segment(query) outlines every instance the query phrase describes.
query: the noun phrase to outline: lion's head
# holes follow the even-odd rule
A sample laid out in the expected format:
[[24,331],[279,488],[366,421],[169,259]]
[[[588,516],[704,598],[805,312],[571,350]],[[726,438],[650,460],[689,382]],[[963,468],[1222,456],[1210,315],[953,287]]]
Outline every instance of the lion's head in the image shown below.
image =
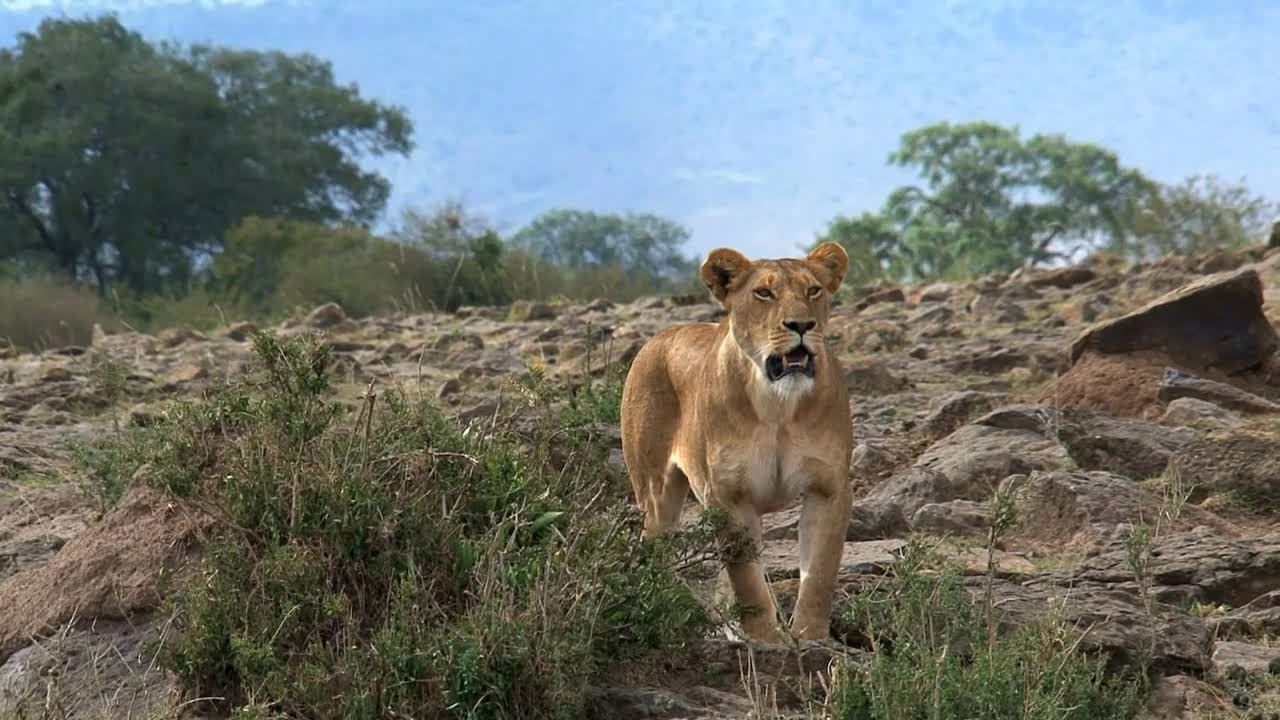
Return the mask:
[[780,389],[806,389],[812,386],[818,369],[815,358],[822,351],[832,296],[843,282],[848,266],[848,254],[839,244],[828,242],[817,247],[804,259],[773,259],[752,261],[736,250],[724,248],[712,250],[701,268],[701,277],[713,296],[726,309],[733,339],[744,354],[753,361],[766,381]]

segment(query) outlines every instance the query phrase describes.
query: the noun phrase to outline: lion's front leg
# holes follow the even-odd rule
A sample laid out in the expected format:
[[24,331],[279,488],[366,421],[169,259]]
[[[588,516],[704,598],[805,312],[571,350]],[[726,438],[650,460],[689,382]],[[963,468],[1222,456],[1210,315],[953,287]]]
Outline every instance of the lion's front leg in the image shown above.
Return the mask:
[[804,496],[799,527],[800,563],[800,583],[792,624],[793,630],[800,639],[824,639],[829,635],[831,612],[838,572],[840,567],[852,502],[846,478],[838,475],[838,470],[824,464],[813,469],[816,476]]
[[[745,537],[730,532],[723,562],[736,602],[741,610],[740,618],[743,631],[750,639],[765,642],[781,642],[782,634],[777,615],[777,609],[763,564],[759,558],[759,551],[762,546],[762,525],[760,517],[754,508],[747,504],[736,504],[727,507],[721,506],[730,513],[740,526],[737,531],[745,530]],[[750,539],[750,547],[743,547],[739,541]]]

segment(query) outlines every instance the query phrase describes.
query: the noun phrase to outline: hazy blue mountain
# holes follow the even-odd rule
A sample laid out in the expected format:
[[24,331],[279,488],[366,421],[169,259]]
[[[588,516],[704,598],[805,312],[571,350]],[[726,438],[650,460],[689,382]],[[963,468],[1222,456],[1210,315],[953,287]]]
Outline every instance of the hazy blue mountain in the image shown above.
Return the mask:
[[417,123],[418,150],[410,160],[382,163],[395,185],[389,220],[402,208],[459,198],[512,230],[539,212],[557,206],[658,212],[693,228],[692,253],[727,243],[758,255],[790,253],[837,213],[873,209],[905,176],[884,163],[902,132],[933,121],[983,119],[1105,144],[1158,179],[1174,181],[1195,172],[1247,178],[1257,191],[1280,197],[1279,3],[1249,0],[1218,4],[1186,1],[1022,2],[767,0],[747,1],[619,0],[304,0],[55,2],[38,0],[0,0],[0,35],[8,42],[49,14],[81,15],[109,8],[149,38],[313,52],[332,61],[341,80],[357,82],[364,93],[407,107]]

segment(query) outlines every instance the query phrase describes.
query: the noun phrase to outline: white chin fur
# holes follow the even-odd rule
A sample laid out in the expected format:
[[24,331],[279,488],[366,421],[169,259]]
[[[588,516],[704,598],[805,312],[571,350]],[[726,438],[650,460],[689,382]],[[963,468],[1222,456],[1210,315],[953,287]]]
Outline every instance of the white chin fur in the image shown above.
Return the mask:
[[800,374],[792,374],[783,377],[773,382],[766,381],[767,385],[772,392],[781,399],[786,400],[798,399],[812,390],[814,386],[814,379]]

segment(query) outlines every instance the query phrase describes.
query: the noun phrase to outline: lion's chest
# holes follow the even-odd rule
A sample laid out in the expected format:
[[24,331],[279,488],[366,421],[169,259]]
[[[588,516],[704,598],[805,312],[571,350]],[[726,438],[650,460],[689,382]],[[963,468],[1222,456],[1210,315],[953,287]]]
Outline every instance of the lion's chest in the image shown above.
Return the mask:
[[805,471],[806,460],[810,457],[803,444],[780,428],[765,427],[742,435],[739,441],[715,454],[712,461],[720,472],[715,473],[733,485],[735,490],[746,497],[760,512],[772,512],[783,509],[806,490],[810,479]]

